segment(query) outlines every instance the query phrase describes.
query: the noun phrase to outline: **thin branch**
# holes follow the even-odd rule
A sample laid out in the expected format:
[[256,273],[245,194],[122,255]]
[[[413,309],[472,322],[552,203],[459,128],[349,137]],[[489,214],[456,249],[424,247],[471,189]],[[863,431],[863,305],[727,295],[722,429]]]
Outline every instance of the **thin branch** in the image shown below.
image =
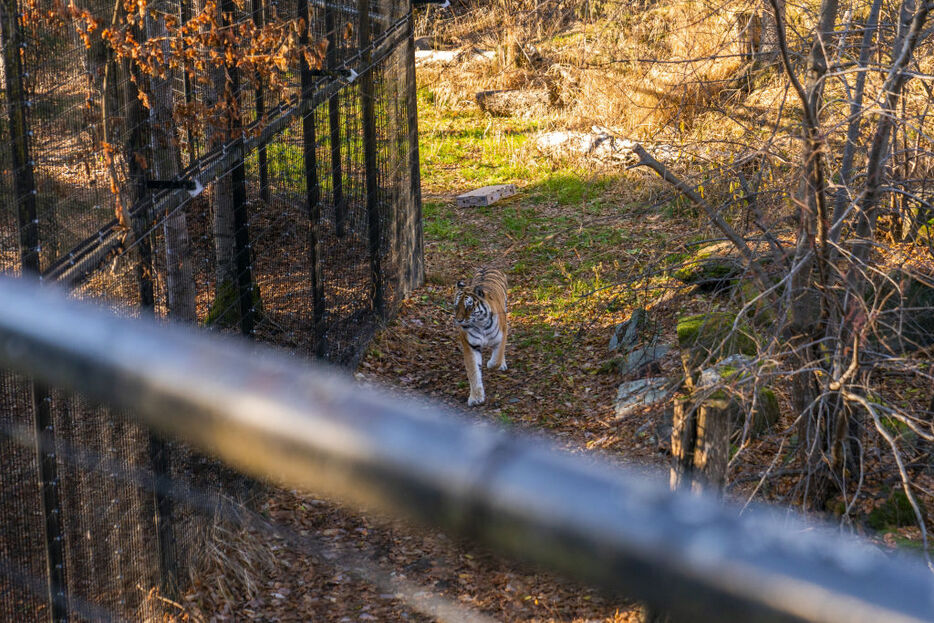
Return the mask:
[[697,205],[702,208],[715,225],[733,244],[748,263],[749,268],[762,288],[769,288],[769,278],[756,260],[756,257],[744,240],[719,214],[714,208],[686,183],[675,175],[666,167],[647,152],[639,143],[633,147],[633,152],[640,158],[636,166],[647,166],[656,172],[663,179],[671,184]]

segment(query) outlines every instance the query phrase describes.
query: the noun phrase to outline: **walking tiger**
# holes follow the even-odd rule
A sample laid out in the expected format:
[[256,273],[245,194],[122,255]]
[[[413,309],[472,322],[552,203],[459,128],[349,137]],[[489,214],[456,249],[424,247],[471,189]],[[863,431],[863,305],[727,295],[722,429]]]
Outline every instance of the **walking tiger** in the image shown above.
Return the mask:
[[496,269],[480,268],[469,284],[458,280],[455,298],[455,323],[470,386],[470,392],[467,403],[470,407],[481,404],[485,401],[480,365],[482,360],[481,349],[487,347],[494,348],[486,367],[506,370],[505,350],[508,329],[507,318],[507,280],[502,272]]

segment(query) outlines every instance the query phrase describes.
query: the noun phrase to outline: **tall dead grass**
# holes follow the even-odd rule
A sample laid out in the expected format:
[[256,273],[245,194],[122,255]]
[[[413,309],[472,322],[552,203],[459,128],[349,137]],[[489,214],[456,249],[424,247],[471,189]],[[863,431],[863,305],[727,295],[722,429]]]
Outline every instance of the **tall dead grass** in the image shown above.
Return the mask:
[[444,20],[437,11],[424,18],[419,30],[439,47],[495,51],[494,60],[422,68],[423,84],[431,84],[438,103],[451,106],[470,106],[476,91],[490,89],[548,88],[564,106],[557,113],[559,124],[571,128],[602,124],[637,140],[690,128],[697,116],[726,94],[735,91],[737,78],[747,64],[736,27],[752,9],[747,0],[705,1],[648,4],[591,1],[549,2],[538,0],[500,0],[492,3],[466,3]]

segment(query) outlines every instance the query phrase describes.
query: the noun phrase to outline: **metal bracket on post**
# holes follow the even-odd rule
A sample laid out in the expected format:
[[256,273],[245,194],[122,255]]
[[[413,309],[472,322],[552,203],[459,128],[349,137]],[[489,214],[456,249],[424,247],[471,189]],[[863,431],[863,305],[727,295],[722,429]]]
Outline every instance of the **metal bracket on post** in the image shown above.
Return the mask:
[[[308,70],[308,76],[319,77],[323,76],[341,79],[345,80],[349,84],[353,83],[359,75],[354,69],[350,68],[346,69],[324,69]],[[305,96],[310,98],[310,94]]]
[[182,180],[147,180],[145,183],[146,188],[150,190],[187,190],[191,196],[195,197],[201,193],[203,187],[198,180],[186,179]]

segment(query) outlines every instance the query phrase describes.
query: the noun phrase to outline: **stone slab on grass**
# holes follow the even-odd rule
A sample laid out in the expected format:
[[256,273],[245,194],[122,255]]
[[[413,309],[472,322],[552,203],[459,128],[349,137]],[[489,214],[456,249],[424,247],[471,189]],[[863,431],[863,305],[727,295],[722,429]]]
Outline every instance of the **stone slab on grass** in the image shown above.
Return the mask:
[[457,203],[458,207],[462,207],[483,206],[490,205],[502,199],[515,195],[517,191],[515,184],[504,184],[502,185],[496,185],[486,186],[457,196]]

